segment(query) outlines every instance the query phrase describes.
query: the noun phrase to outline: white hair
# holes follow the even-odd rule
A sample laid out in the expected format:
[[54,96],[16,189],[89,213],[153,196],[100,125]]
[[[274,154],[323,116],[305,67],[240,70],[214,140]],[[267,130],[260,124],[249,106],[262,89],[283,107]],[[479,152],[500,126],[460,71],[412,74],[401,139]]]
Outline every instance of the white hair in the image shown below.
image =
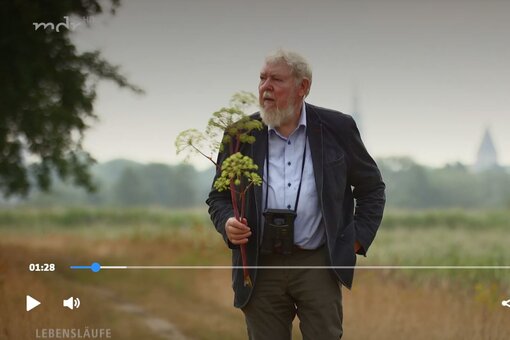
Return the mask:
[[302,56],[296,52],[279,49],[274,52],[266,57],[265,62],[268,64],[273,64],[283,62],[287,64],[290,68],[292,73],[296,79],[296,83],[299,84],[305,78],[309,80],[310,84],[305,95],[306,97],[310,90],[312,79],[312,72],[311,67],[307,60]]

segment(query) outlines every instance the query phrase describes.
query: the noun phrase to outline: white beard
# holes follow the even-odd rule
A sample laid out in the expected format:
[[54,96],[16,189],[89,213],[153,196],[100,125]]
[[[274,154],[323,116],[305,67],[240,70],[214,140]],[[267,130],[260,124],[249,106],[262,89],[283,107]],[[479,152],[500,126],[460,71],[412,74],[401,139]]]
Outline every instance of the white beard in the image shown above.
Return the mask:
[[284,123],[290,119],[294,113],[295,107],[294,109],[294,104],[295,100],[290,100],[288,105],[284,108],[277,108],[269,110],[264,109],[264,107],[260,105],[260,110],[262,121],[267,125],[273,127],[280,127]]

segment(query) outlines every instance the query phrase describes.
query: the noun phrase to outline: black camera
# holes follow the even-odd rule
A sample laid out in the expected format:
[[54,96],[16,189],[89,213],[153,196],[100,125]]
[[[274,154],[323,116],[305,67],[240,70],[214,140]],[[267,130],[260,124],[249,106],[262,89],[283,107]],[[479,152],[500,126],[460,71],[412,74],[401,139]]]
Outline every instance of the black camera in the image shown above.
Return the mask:
[[266,209],[263,214],[265,218],[265,221],[261,251],[264,254],[275,253],[288,255],[292,254],[294,243],[294,221],[297,215],[295,211],[283,209]]

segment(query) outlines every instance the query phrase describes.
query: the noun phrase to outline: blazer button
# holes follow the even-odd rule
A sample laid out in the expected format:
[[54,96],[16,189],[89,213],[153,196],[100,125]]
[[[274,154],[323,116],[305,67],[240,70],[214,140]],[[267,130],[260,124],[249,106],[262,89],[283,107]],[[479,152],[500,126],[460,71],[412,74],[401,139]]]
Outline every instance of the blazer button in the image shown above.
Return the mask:
[[340,238],[344,238],[344,234],[342,233],[340,236]]

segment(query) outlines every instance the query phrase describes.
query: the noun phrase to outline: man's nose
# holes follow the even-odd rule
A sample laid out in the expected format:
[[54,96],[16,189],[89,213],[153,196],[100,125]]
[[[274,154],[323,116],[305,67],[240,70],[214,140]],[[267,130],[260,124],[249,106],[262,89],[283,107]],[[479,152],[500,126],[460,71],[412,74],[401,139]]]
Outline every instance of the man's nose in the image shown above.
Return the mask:
[[273,89],[272,84],[269,79],[267,79],[260,83],[259,89],[263,92],[266,91],[272,91]]

